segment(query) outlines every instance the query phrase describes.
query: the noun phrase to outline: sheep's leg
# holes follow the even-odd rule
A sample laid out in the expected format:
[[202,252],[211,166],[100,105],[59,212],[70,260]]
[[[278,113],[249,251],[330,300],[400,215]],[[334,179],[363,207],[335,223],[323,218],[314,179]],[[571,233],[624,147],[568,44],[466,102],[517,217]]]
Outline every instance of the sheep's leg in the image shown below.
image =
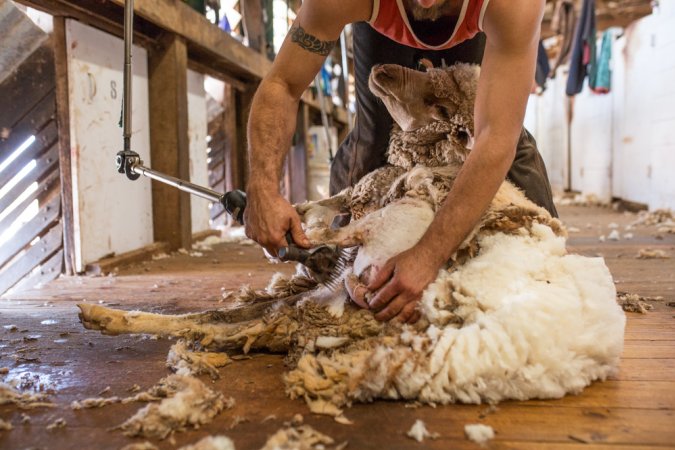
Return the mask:
[[[293,308],[287,308],[301,299],[303,295],[297,295],[281,300],[276,300],[250,304],[231,311],[209,311],[202,313],[178,315],[167,315],[112,309],[97,305],[87,304],[79,304],[81,321],[86,328],[100,331],[104,334],[149,334],[161,336],[183,337],[192,340],[198,340],[204,347],[216,349],[242,349],[246,352],[251,348],[275,351],[286,351],[290,346],[292,335],[295,330]],[[267,314],[272,305],[276,312]]]

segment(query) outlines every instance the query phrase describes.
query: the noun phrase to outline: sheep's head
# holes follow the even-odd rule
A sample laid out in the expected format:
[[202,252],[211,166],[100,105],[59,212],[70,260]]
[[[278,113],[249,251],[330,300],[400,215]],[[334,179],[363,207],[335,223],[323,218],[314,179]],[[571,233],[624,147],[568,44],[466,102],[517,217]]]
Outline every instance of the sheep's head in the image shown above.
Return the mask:
[[479,71],[479,66],[464,64],[457,64],[447,68],[433,68],[426,64],[427,70],[422,72],[395,65],[381,65],[373,67],[369,80],[369,86],[374,95],[381,99],[389,112],[402,131],[402,139],[419,144],[426,145],[441,141],[451,141],[453,149],[448,148],[447,152],[455,154],[440,157],[437,165],[447,164],[453,157],[465,155],[472,146],[473,140],[473,114]]

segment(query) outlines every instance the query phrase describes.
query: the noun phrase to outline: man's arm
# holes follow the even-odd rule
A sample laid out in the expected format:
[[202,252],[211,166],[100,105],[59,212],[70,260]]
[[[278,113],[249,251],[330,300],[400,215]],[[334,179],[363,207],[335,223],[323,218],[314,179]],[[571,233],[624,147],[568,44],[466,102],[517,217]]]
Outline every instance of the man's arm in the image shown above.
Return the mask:
[[[370,307],[378,311],[376,318],[384,321],[396,317],[403,321],[416,321],[418,316],[415,307],[423,291],[436,277],[440,268],[451,256],[480,219],[502,183],[513,161],[535,68],[537,47],[544,0],[491,0],[485,17],[484,26],[487,38],[474,112],[476,142],[459,173],[452,189],[428,230],[416,246],[389,261],[377,274],[369,286],[370,291],[380,289],[371,302]],[[426,262],[421,268],[420,261]]]
[[285,235],[290,229],[295,243],[305,246],[310,245],[301,228],[299,218],[293,207],[278,193],[282,165],[290,146],[291,139],[295,129],[299,98],[314,78],[347,23],[366,18],[371,13],[369,3],[361,0],[305,0],[303,5],[277,56],[269,73],[262,81],[254,97],[248,121],[248,134],[250,175],[247,188],[248,202],[245,217],[247,235],[274,253],[279,248],[286,245]]

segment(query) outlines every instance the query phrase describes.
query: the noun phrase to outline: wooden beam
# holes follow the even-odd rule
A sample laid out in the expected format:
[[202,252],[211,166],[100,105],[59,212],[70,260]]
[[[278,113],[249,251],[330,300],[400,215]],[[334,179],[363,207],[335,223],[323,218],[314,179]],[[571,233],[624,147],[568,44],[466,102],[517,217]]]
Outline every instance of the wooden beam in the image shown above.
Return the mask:
[[[217,65],[217,68],[238,78],[249,79],[261,79],[271,66],[271,62],[267,58],[256,51],[243,45],[227,33],[212,24],[204,17],[180,0],[134,0],[134,12],[140,17],[169,32],[174,33],[186,39],[188,49],[191,59],[198,61]],[[124,7],[125,0],[109,0],[109,2]]]
[[[150,121],[151,164],[154,169],[171,176],[186,180],[189,179],[189,151],[187,89],[187,51],[185,41],[177,35],[167,35],[159,47],[149,53],[149,99]],[[153,181],[152,188],[154,240],[168,242],[171,250],[191,247],[191,214],[189,194],[167,185]]]
[[53,29],[52,38],[54,53],[54,64],[56,87],[56,117],[58,133],[59,162],[62,215],[64,262],[64,272],[68,275],[74,275],[76,263],[75,258],[76,252],[75,248],[73,194],[73,182],[71,164],[69,105],[69,97],[66,36],[65,18],[61,16],[54,16],[53,21]]
[[170,252],[170,248],[169,244],[165,242],[156,242],[135,250],[104,258],[92,263],[86,265],[85,270],[88,275],[104,275],[111,272],[115,269],[118,268],[150,259],[153,255]]
[[[179,0],[135,0],[134,41],[150,50],[163,33],[175,34],[184,37],[187,46],[188,56],[192,65],[200,72],[213,75],[235,86],[240,90],[245,90],[243,85],[259,82],[271,68],[272,63],[265,55],[243,45],[227,33],[210,23],[207,19]],[[88,0],[18,0],[22,3],[47,12],[53,15],[61,15],[74,18],[119,37],[123,35],[122,23],[124,0],[99,0],[95,2]],[[342,124],[347,124],[345,108],[335,108],[334,118]],[[306,91],[301,100],[318,110],[320,104]]]
[[[16,0],[17,2],[48,13],[56,17],[72,18],[113,35],[122,38],[123,34],[123,8],[108,1],[104,0],[93,1],[89,0]],[[161,29],[148,22],[140,20],[134,20],[134,43],[149,49],[154,43],[161,33]]]

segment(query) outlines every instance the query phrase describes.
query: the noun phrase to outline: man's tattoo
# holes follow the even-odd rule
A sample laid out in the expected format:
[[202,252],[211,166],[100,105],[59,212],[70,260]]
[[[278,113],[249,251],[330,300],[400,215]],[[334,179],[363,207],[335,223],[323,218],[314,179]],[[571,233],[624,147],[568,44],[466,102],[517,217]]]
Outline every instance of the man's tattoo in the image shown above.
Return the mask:
[[300,26],[294,26],[289,31],[292,42],[296,43],[304,49],[322,56],[327,56],[335,46],[337,41],[323,41],[308,33]]

